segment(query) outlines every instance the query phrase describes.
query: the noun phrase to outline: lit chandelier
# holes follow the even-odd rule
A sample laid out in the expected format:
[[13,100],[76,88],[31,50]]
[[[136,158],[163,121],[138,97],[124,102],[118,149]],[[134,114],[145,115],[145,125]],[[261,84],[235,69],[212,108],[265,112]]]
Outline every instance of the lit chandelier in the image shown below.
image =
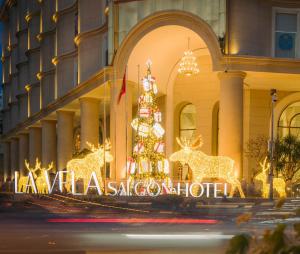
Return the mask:
[[178,73],[183,74],[189,76],[199,73],[199,70],[198,65],[196,61],[196,58],[193,53],[190,49],[189,45],[190,40],[188,37],[188,50],[184,52],[184,54],[179,63]]

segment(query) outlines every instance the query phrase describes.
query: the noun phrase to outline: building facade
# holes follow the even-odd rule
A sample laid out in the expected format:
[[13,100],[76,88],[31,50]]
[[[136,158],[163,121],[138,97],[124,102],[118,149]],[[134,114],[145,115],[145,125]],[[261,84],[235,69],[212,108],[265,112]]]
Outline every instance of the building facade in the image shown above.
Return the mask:
[[[274,109],[275,133],[279,137],[291,132],[298,137],[300,124],[300,2],[296,0],[113,0],[6,0],[1,9],[1,19],[4,25],[2,58],[3,70],[3,133],[4,169],[2,173],[5,181],[14,178],[14,171],[24,172],[26,159],[33,166],[38,157],[44,166],[54,161],[55,170],[65,169],[67,163],[75,154],[88,147],[87,142],[97,145],[109,137],[112,145],[111,149],[114,159],[105,172],[106,178],[120,180],[127,178],[126,161],[132,152],[133,135],[130,122],[136,114],[140,83],[140,79],[146,72],[145,63],[149,57],[153,61],[152,72],[158,83],[160,93],[158,103],[162,110],[163,122],[166,132],[165,140],[167,157],[179,148],[174,138],[202,135],[204,143],[201,149],[207,154],[229,156],[235,160],[238,176],[248,181],[252,179],[256,166],[255,161],[244,154],[250,140],[262,136],[270,138],[271,106],[270,89],[277,89],[278,99]],[[188,39],[190,48],[196,56],[200,72],[189,77],[178,73],[179,62],[188,46]],[[125,68],[127,68],[127,81],[126,98],[117,103]],[[176,179],[185,177],[172,165],[171,176]]]

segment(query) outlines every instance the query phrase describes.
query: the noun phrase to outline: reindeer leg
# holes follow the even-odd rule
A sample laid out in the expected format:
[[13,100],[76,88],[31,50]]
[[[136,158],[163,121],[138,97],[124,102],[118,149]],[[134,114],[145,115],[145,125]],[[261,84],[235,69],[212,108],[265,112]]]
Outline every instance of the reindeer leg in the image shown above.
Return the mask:
[[239,193],[241,197],[241,198],[245,198],[245,196],[241,186],[241,184],[238,179],[235,179],[236,185],[236,186],[238,189]]

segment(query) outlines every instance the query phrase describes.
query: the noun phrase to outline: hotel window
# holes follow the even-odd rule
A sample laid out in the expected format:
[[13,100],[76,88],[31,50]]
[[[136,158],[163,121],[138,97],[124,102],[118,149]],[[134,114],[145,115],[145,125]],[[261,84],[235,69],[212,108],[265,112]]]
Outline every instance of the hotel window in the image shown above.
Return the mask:
[[282,113],[279,120],[278,129],[278,137],[281,138],[290,135],[294,136],[300,139],[300,102],[296,102],[294,103],[289,105]]
[[190,139],[195,136],[196,128],[196,107],[192,104],[186,104],[182,109],[180,113],[180,125],[179,134],[181,139]]
[[299,35],[300,31],[299,22],[299,12],[291,11],[292,12],[279,10],[275,12],[274,19],[274,56],[282,58],[293,58],[300,57],[299,46]]

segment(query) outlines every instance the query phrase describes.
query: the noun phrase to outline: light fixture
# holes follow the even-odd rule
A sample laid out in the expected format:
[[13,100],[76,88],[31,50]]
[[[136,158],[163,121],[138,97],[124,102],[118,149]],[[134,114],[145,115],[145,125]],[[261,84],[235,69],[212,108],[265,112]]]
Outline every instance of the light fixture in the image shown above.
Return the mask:
[[184,54],[181,59],[179,63],[179,65],[178,72],[187,76],[190,76],[199,73],[199,70],[198,65],[196,61],[196,58],[193,53],[190,49],[190,38],[188,38],[188,50],[184,52]]

